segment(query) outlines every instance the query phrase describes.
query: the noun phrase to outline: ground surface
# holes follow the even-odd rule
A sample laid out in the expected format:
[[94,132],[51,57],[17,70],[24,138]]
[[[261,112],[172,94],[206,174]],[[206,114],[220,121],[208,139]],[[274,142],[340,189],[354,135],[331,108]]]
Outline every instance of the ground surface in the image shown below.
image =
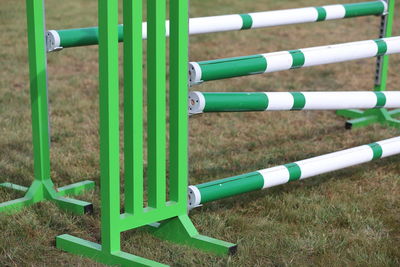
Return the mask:
[[[177,266],[353,265],[368,266],[400,265],[400,171],[399,156],[379,161],[278,187],[267,191],[248,194],[210,204],[191,213],[191,218],[202,233],[239,244],[239,253],[233,257],[218,257],[187,248],[159,241],[140,230],[125,232],[123,246],[125,251]],[[331,112],[279,112],[273,113],[209,114],[190,119],[190,183],[194,184],[256,170],[399,135],[397,130],[376,125],[350,131],[344,129],[344,120]],[[58,186],[86,179],[99,181],[98,132],[97,47],[85,47],[67,50],[49,55],[49,90],[51,109],[52,177]],[[1,0],[0,12],[0,182],[9,181],[29,186],[33,177],[25,10],[24,1]],[[95,241],[99,239],[99,209],[91,216],[78,217],[61,211],[51,203],[41,203],[14,215],[0,215],[0,266],[101,266],[93,261],[61,252],[54,247],[54,239],[57,234],[70,233]],[[257,30],[196,36],[191,38],[190,60],[203,60],[268,52],[335,43],[377,38],[379,17],[364,17],[355,19]],[[204,91],[371,90],[373,83],[374,59],[353,62],[208,83],[197,88]],[[191,2],[191,17],[321,5],[326,1],[204,0]],[[80,0],[66,1],[49,1],[47,3],[47,26],[54,29],[97,25],[97,2]],[[398,89],[400,56],[392,56],[389,86],[391,90]],[[81,197],[99,206],[98,186],[96,191]],[[17,193],[0,190],[0,201],[20,197]],[[351,2],[333,0],[328,4]],[[399,29],[395,28],[394,33],[400,35]],[[395,25],[400,23],[399,15]]]

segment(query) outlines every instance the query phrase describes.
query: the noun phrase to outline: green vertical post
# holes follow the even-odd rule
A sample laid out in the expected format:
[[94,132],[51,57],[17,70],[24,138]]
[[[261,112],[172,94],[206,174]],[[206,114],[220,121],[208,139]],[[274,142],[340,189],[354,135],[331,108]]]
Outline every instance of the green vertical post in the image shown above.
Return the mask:
[[29,188],[21,187],[11,183],[6,183],[0,184],[0,186],[24,192],[26,193],[24,197],[6,202],[0,204],[0,212],[15,212],[29,205],[46,200],[54,201],[61,208],[79,214],[83,214],[92,211],[93,208],[91,203],[65,198],[64,196],[68,194],[80,194],[85,190],[94,188],[94,183],[90,181],[85,181],[60,188],[56,190],[50,176],[50,155],[49,132],[48,107],[47,72],[47,64],[45,43],[44,4],[44,0],[26,0],[28,43],[29,71],[31,106],[32,132],[34,159],[34,181]]
[[48,122],[47,91],[46,56],[45,43],[45,35],[44,27],[39,27],[44,24],[43,4],[42,0],[37,1],[27,0],[27,13],[28,39],[30,42],[28,47],[29,61],[30,85],[31,104],[32,132],[34,156],[34,171],[36,179],[42,181],[50,177],[49,135],[48,130],[49,120]]
[[166,140],[166,49],[165,45],[166,39],[165,34],[166,2],[163,0],[147,0],[147,6],[148,26],[147,57],[148,62],[147,65],[148,81],[147,85],[148,97],[148,154],[148,202],[150,207],[155,208],[164,207],[166,199]]
[[101,217],[102,221],[101,230],[102,244],[103,242],[102,250],[109,253],[120,250],[120,233],[114,230],[118,228],[118,222],[120,211],[120,179],[119,175],[120,171],[119,162],[119,91],[118,62],[118,33],[117,29],[118,19],[118,1],[99,0],[99,68],[100,78],[99,82],[100,114],[100,160],[101,170],[100,174],[101,190]]
[[171,0],[170,17],[171,21],[170,26],[170,103],[169,107],[170,111],[170,200],[181,204],[179,208],[185,213],[186,205],[188,181],[187,177],[188,175],[188,111],[187,107],[188,97],[188,81],[187,77],[188,69],[188,47],[189,43],[188,36],[188,1]]
[[125,174],[124,178],[125,184],[125,210],[127,213],[136,214],[143,211],[143,73],[142,69],[143,61],[142,55],[143,51],[142,46],[142,0],[123,0],[124,24],[124,33],[125,37],[124,46],[124,158]]

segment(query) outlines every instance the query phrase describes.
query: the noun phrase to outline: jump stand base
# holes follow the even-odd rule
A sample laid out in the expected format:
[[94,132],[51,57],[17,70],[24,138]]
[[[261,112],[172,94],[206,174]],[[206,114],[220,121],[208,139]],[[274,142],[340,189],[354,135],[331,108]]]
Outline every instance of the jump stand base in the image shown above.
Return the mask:
[[199,234],[197,230],[187,215],[182,215],[160,223],[153,224],[149,226],[151,232],[158,238],[176,243],[190,246],[195,248],[214,253],[220,255],[232,255],[236,253],[237,249],[237,245],[232,243],[227,242],[205,236]]
[[[212,252],[218,255],[231,255],[235,253],[237,249],[237,245],[205,236],[199,234],[187,215],[183,215],[165,221],[147,226],[147,230],[158,238],[180,244],[189,246],[203,250],[208,252]],[[163,264],[144,258],[121,251],[111,252],[102,251],[102,245],[69,235],[65,234],[57,237],[56,240],[56,246],[63,251],[82,256],[88,257],[98,262],[110,265],[131,266],[168,266]]]
[[352,119],[347,121],[345,125],[346,129],[350,129],[362,127],[367,126],[374,123],[379,123],[400,129],[400,120],[394,119],[395,116],[400,116],[400,109],[393,110],[389,111],[381,108],[382,109],[373,109],[364,111],[358,110],[338,110],[337,113],[338,115]]
[[22,192],[25,192],[25,196],[21,198],[1,203],[0,204],[0,212],[14,213],[26,207],[39,202],[47,200],[55,202],[61,209],[80,215],[93,212],[93,205],[88,202],[73,199],[65,197],[67,195],[77,195],[81,194],[86,190],[94,189],[94,181],[83,181],[56,189],[50,179],[48,179],[43,181],[35,180],[29,188],[11,183],[2,183],[0,186]]
[[57,236],[56,240],[56,244],[57,248],[62,250],[73,254],[87,257],[101,263],[113,266],[115,265],[124,266],[168,266],[157,262],[144,258],[120,251],[112,252],[112,253],[103,251],[102,246],[96,243],[92,242],[79,238],[66,234]]

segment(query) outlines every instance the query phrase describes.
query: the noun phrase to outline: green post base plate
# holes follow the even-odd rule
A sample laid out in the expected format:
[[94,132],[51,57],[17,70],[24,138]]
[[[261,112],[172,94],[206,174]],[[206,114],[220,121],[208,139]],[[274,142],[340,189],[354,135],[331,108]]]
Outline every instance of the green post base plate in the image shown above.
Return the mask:
[[360,127],[367,126],[374,123],[379,123],[400,129],[400,120],[395,119],[393,118],[400,115],[400,109],[393,110],[389,111],[386,109],[381,108],[377,109],[372,109],[364,111],[351,109],[352,110],[338,110],[337,113],[339,115],[351,119],[346,122],[345,127],[348,129],[358,128]]
[[[158,238],[176,243],[185,245],[200,249],[220,255],[234,254],[237,249],[237,245],[231,243],[200,235],[187,215],[182,215],[159,223],[157,223],[147,226],[147,229]],[[102,251],[102,245],[69,235],[65,234],[57,237],[56,240],[56,244],[57,248],[70,253],[87,257],[107,265],[132,266],[166,266],[166,265],[144,258],[121,251],[107,252],[109,251]]]
[[83,193],[84,191],[94,189],[94,181],[83,181],[56,189],[50,179],[41,181],[35,180],[29,188],[11,183],[2,183],[0,186],[3,187],[19,191],[25,193],[24,197],[9,201],[0,203],[0,212],[14,213],[28,206],[45,200],[54,201],[61,209],[69,211],[79,215],[93,212],[93,205],[88,202],[73,199],[65,197],[67,195],[78,195]]

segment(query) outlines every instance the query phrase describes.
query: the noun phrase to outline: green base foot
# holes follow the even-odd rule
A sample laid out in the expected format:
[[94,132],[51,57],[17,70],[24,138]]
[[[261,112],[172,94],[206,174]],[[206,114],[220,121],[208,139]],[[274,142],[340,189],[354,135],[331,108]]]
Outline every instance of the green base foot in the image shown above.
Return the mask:
[[98,244],[82,239],[69,235],[64,234],[56,237],[56,247],[64,251],[77,255],[88,257],[98,262],[109,265],[130,266],[168,266],[157,262],[144,258],[120,251],[110,253],[102,251],[102,246]]
[[22,186],[11,183],[5,182],[7,183],[2,183],[1,182],[0,187],[2,187],[10,189],[22,192],[27,192],[29,188]]
[[337,114],[344,117],[350,118],[352,119],[346,122],[345,127],[347,129],[359,128],[360,127],[367,126],[374,123],[379,123],[393,127],[400,128],[400,120],[392,118],[400,115],[400,109],[393,110],[389,111],[385,109],[372,109],[364,111],[356,110],[341,110],[337,111]]
[[206,236],[200,235],[187,215],[183,215],[164,221],[165,222],[150,225],[150,229],[153,234],[159,238],[165,240],[172,241],[172,242],[186,245],[200,249],[206,251],[221,255],[232,255],[236,253],[237,249],[237,245],[235,244],[208,237]]
[[0,203],[0,212],[4,212],[13,213],[33,204],[46,200],[53,201],[61,208],[79,215],[93,212],[93,206],[91,203],[64,197],[66,195],[77,195],[81,194],[86,190],[94,189],[94,182],[90,181],[85,181],[73,184],[57,189],[55,189],[51,180],[47,179],[48,180],[41,181],[35,180],[29,188],[11,183],[2,183],[0,186],[26,193],[24,197],[18,199]]
[[[165,221],[161,223],[153,224],[147,227],[156,237],[176,243],[187,245],[207,251],[222,255],[234,254],[237,250],[237,245],[231,243],[200,235],[197,231],[187,215],[182,215]],[[70,253],[90,258],[98,262],[109,265],[130,266],[167,266],[160,263],[124,252],[120,251],[113,252],[103,251],[101,245],[79,238],[65,234],[56,237],[56,247]]]
[[27,206],[28,206],[34,203],[32,199],[33,198],[23,197],[18,199],[17,199],[1,203],[0,204],[0,213],[6,212],[8,213],[12,213],[20,210]]

